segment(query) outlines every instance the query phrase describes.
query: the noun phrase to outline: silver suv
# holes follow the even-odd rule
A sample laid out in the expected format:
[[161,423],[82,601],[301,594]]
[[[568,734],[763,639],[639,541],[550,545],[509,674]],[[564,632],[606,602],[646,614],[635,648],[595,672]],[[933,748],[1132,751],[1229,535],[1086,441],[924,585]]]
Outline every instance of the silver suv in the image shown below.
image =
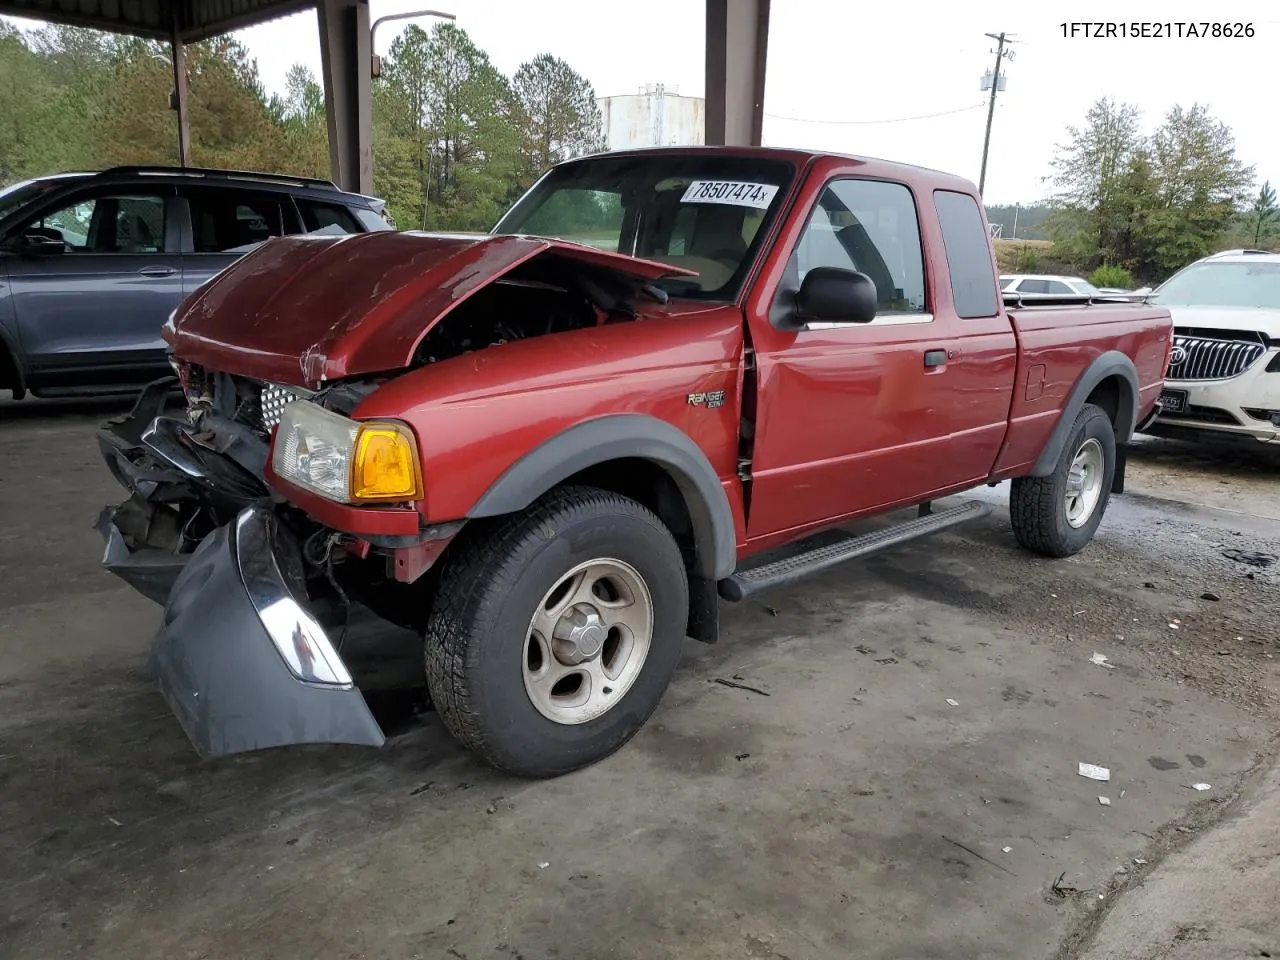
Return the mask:
[[0,390],[10,389],[18,400],[28,392],[44,397],[132,390],[170,372],[160,328],[182,299],[245,253],[274,236],[305,233],[346,234],[392,229],[382,200],[342,191],[330,181],[234,171],[132,166],[91,173],[60,174],[19,183],[0,191]]

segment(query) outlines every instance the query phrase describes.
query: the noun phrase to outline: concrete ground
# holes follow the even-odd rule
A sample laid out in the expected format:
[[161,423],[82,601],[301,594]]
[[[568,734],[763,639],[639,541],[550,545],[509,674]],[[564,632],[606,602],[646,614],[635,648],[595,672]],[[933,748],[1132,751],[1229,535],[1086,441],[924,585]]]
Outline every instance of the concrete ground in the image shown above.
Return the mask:
[[[384,750],[312,746],[199,762],[143,669],[159,610],[100,570],[96,512],[120,497],[92,443],[93,425],[119,405],[3,403],[0,417],[0,958],[456,958],[466,960],[1007,958],[1136,957],[1280,956],[1274,901],[1278,789],[1267,778],[1280,704],[1280,643],[1276,599],[1280,557],[1279,459],[1260,450],[1207,454],[1171,442],[1144,441],[1131,459],[1130,492],[1114,500],[1094,545],[1074,559],[1052,562],[1027,556],[1015,546],[1002,509],[985,522],[726,611],[724,637],[716,647],[690,643],[677,679],[649,726],[617,756],[554,782],[515,782],[474,765],[408,691],[377,701],[392,735]],[[1110,768],[1107,783],[1078,776],[1081,761]],[[1213,910],[1211,897],[1235,893],[1238,911]],[[716,684],[716,678],[746,683],[760,693]],[[1006,490],[979,492],[1002,506]]]

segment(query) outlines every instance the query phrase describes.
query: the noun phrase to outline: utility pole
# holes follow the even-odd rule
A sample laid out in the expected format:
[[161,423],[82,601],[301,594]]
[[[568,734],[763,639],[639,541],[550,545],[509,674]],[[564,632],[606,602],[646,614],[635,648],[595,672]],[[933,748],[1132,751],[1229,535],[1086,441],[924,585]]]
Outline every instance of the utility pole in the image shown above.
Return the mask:
[[190,166],[191,154],[191,145],[188,106],[188,82],[185,52],[185,45],[175,30],[172,36],[171,46],[172,66],[174,84],[171,106],[177,113],[179,155],[179,165],[184,168]]
[[983,194],[985,183],[990,138],[997,92],[1000,88],[1000,72],[1002,59],[1006,57],[1012,59],[1012,50],[1006,54],[1005,46],[1014,42],[1003,31],[998,34],[988,33],[984,35],[997,40],[996,59],[991,82],[989,106],[987,119],[979,184],[979,194]]

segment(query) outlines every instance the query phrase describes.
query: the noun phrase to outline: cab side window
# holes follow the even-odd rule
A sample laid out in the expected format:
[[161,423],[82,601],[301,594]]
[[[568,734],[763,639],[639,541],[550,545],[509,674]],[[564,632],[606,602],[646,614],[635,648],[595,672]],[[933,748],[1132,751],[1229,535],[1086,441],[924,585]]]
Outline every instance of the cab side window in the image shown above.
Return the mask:
[[864,273],[874,282],[878,301],[877,317],[926,313],[926,297],[922,248],[917,213],[912,191],[900,183],[842,178],[826,185],[792,257],[793,281],[799,283],[813,267],[832,267]]

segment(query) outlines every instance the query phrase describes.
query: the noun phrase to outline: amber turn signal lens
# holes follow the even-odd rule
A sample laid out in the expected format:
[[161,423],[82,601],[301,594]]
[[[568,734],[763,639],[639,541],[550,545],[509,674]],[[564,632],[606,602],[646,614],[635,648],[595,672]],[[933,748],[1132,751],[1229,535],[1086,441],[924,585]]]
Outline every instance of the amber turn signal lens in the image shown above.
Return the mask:
[[409,430],[402,425],[391,423],[366,423],[361,425],[356,444],[356,451],[351,477],[351,499],[357,501],[412,501],[422,497],[420,473],[415,441]]

